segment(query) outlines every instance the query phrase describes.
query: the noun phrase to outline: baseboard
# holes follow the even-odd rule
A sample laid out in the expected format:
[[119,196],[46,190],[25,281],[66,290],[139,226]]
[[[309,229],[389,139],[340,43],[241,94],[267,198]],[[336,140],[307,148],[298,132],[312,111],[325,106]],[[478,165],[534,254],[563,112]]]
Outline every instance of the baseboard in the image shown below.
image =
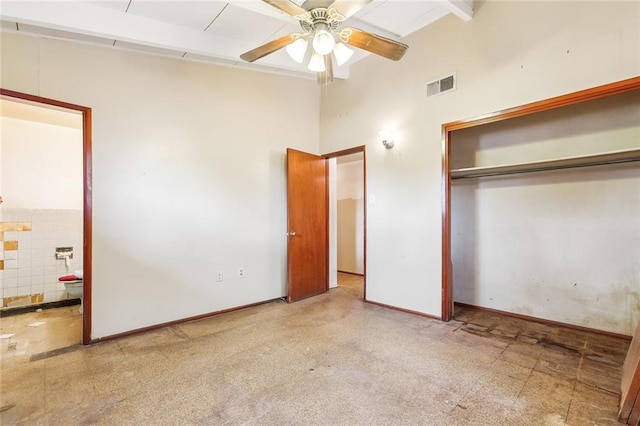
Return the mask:
[[80,298],[73,298],[75,299],[70,299],[58,301],[41,303],[13,307],[1,308],[0,311],[0,318],[12,316],[36,311],[39,309],[45,310],[71,306],[80,304]]
[[185,318],[154,325],[136,329],[124,332],[93,339],[88,344],[92,344],[123,338],[171,326],[199,320],[236,311],[285,299],[282,297],[276,298],[249,304],[236,307]]
[[414,315],[416,315],[432,319],[440,320],[441,322],[441,317],[436,316],[416,311],[406,309],[394,306],[368,300],[364,300],[364,302],[385,308],[402,312]]
[[337,270],[338,273],[340,273],[352,275],[357,276],[364,277],[364,274],[360,273],[351,272],[347,271]]
[[454,302],[454,304],[459,306],[502,315],[515,318],[538,323],[557,327],[561,327],[591,333],[628,340],[632,340],[632,336],[590,328],[546,319],[505,311],[469,304],[458,302]]

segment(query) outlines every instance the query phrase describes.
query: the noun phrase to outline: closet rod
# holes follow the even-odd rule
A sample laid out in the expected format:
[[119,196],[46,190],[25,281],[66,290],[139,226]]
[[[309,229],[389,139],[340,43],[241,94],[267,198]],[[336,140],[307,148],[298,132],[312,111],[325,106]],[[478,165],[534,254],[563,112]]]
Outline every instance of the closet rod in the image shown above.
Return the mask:
[[506,165],[463,168],[451,170],[451,180],[461,179],[485,177],[527,173],[563,169],[622,163],[640,161],[640,148],[628,150],[616,151],[607,153],[542,161]]

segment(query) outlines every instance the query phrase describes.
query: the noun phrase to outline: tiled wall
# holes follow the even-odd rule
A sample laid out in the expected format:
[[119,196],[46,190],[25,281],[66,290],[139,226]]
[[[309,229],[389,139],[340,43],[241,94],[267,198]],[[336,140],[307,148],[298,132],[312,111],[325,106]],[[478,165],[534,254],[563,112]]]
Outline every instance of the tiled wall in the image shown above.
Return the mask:
[[[83,251],[83,215],[81,210],[41,210],[0,208],[0,288],[2,299],[2,307],[15,306],[63,300],[68,298],[64,285],[58,282],[58,277],[72,273],[75,270],[82,269]],[[69,272],[66,268],[64,261],[55,259],[55,247],[73,247],[74,253]]]

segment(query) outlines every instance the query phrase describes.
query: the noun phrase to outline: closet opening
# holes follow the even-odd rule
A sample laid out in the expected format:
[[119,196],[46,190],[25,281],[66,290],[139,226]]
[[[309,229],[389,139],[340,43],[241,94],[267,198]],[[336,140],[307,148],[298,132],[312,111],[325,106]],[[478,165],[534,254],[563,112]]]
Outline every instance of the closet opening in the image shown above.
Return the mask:
[[443,125],[443,170],[443,321],[454,318],[454,303],[507,313],[516,316],[619,336],[631,336],[640,316],[636,289],[639,284],[640,230],[637,214],[640,209],[640,78],[635,78],[466,120]]

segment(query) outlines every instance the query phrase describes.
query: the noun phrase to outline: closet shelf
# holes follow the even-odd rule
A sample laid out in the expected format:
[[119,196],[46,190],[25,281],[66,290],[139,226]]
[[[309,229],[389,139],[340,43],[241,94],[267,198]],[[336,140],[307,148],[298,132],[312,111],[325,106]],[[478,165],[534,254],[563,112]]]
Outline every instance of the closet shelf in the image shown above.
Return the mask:
[[575,156],[549,160],[502,165],[452,169],[451,174],[452,179],[474,178],[492,176],[542,171],[590,166],[629,162],[640,161],[640,148],[626,150],[614,151],[589,155]]

